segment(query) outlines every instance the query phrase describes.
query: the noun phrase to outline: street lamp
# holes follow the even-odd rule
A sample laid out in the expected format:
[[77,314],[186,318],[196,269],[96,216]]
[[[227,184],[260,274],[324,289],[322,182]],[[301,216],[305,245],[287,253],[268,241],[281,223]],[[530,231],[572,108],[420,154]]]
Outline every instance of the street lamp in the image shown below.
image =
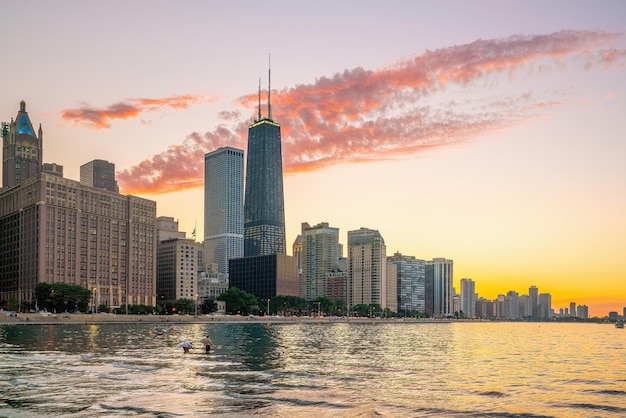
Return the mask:
[[196,297],[195,310],[195,317],[199,316],[198,315],[198,299],[199,295],[197,294],[194,296]]
[[96,309],[96,304],[97,288],[95,287],[93,288],[92,307],[92,315],[95,313]]
[[321,317],[321,310],[320,306],[321,302],[319,301],[315,303],[319,304],[318,305],[318,317]]
[[270,313],[270,298],[268,298],[267,301],[267,314],[269,317]]

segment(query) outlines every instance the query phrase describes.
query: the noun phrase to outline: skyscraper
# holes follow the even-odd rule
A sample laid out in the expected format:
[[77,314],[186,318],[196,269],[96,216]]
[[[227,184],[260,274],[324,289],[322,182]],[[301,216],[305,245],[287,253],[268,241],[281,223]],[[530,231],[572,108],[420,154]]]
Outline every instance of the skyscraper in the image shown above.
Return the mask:
[[4,189],[14,187],[35,174],[42,172],[43,162],[43,132],[40,124],[37,135],[36,136],[26,109],[26,105],[24,101],[20,101],[20,109],[15,120],[11,119],[10,123],[3,122],[1,126],[1,134],[3,142],[3,146],[2,185]]
[[397,307],[398,313],[408,314],[412,314],[416,312],[425,313],[425,260],[416,259],[414,256],[407,256],[397,252],[393,256],[387,257],[388,261],[397,265]]
[[223,147],[205,155],[205,186],[204,209],[204,261],[207,265],[216,264],[218,273],[228,274],[228,260],[232,258],[238,258],[243,256],[243,169],[244,154],[242,150],[230,147]]
[[467,317],[471,318],[475,317],[476,312],[475,307],[476,298],[475,287],[475,282],[471,279],[465,278],[460,281],[461,296],[460,309]]
[[302,297],[310,301],[323,296],[329,297],[327,282],[327,273],[338,272],[341,253],[341,247],[339,243],[339,229],[330,227],[328,223],[321,223],[312,227],[303,225],[302,232],[303,239],[302,243],[301,262],[301,281],[303,282],[301,298]]
[[96,159],[80,166],[80,182],[85,185],[118,193],[119,189],[115,176],[115,164],[108,162],[108,161]]
[[268,85],[268,114],[267,118],[262,118],[260,100],[260,86],[259,90],[259,103],[258,118],[253,124],[249,126],[245,192],[244,217],[244,257],[286,253],[283,180],[282,171],[282,155],[280,125],[272,120],[271,115],[270,89]]
[[387,266],[385,241],[378,231],[364,228],[358,230],[348,231],[348,268],[347,272],[348,288],[348,303],[350,307],[361,304],[378,304],[384,309],[386,308],[387,294],[387,278],[386,274]]
[[432,283],[432,291],[433,303],[432,307],[434,316],[439,317],[448,317],[453,315],[453,264],[453,260],[448,260],[444,258],[435,258],[431,261],[427,261],[425,265],[431,267],[426,269],[427,277],[427,283]]
[[263,119],[261,112],[259,84],[259,98],[258,119],[249,127],[244,210],[244,257],[229,259],[229,286],[238,288],[247,292],[255,294],[266,301],[278,295],[298,296],[299,292],[298,268],[296,258],[286,255],[281,139],[280,126],[271,119],[270,89],[268,86],[268,116]]

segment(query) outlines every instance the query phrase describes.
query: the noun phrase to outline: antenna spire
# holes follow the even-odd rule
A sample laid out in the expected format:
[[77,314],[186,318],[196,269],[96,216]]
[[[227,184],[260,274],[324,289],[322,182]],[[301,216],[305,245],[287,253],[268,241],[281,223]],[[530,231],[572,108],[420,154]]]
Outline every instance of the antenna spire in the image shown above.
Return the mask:
[[268,119],[272,120],[271,111],[271,100],[270,102],[271,94],[271,54],[269,54],[268,78]]
[[260,120],[262,119],[261,108],[261,79],[259,76],[259,80],[258,97],[258,120]]

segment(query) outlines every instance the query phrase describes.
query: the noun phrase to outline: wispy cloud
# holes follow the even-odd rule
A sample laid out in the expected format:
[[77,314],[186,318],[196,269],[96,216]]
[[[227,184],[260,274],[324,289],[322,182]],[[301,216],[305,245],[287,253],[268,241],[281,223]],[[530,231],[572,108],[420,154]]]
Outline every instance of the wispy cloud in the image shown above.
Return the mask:
[[204,101],[211,102],[217,100],[213,98],[207,98],[197,95],[183,95],[174,97],[153,99],[149,98],[131,98],[121,102],[102,108],[98,108],[88,105],[84,105],[76,109],[68,109],[60,111],[62,118],[68,121],[94,129],[105,129],[111,127],[110,121],[114,119],[126,119],[135,118],[144,113],[161,111],[165,109],[185,109],[194,104]]
[[[563,31],[547,35],[519,36],[493,40],[478,40],[472,43],[444,48],[400,60],[386,68],[373,71],[360,68],[346,70],[331,77],[321,77],[311,84],[302,84],[273,93],[273,118],[282,125],[284,167],[286,172],[308,171],[334,164],[410,155],[432,147],[445,146],[495,130],[509,127],[541,115],[550,108],[569,103],[529,92],[513,94],[509,97],[489,96],[469,105],[450,101],[444,102],[446,88],[466,89],[475,81],[486,80],[503,73],[514,79],[518,67],[554,65],[557,70],[564,70],[563,61],[586,57],[585,65],[610,65],[624,58],[624,50],[605,48],[622,36],[618,34],[583,31]],[[237,101],[251,118],[243,120],[238,111],[219,113],[224,123],[206,134],[192,134],[179,146],[175,146],[118,174],[118,180],[125,193],[164,193],[201,185],[203,181],[202,161],[205,153],[226,145],[244,148],[244,140],[259,97],[252,93]]]

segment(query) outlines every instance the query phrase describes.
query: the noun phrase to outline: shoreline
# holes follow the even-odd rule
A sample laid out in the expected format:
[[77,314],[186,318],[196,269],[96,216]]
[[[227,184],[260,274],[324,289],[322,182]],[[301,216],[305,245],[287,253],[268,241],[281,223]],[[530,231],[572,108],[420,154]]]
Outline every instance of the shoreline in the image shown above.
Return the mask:
[[344,317],[290,317],[258,316],[248,317],[233,315],[205,315],[201,316],[187,315],[174,316],[170,315],[140,315],[108,314],[22,314],[15,316],[10,316],[6,314],[0,314],[0,325],[52,325],[75,324],[91,325],[96,324],[126,324],[130,323],[153,324],[200,324],[223,323],[346,323],[374,323],[378,322],[393,323],[441,323],[464,322],[486,322],[486,320],[470,320],[438,319],[396,318],[382,319],[378,318]]

